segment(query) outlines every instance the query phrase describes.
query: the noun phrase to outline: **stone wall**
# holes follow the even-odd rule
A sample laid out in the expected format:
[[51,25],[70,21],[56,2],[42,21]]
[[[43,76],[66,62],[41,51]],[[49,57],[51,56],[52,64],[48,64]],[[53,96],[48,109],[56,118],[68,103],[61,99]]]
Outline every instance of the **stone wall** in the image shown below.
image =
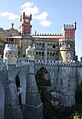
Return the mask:
[[[39,69],[40,70],[43,67],[48,71],[50,75],[51,85],[52,88],[51,88],[54,93],[52,94],[60,95],[58,97],[59,102],[60,100],[61,105],[66,106],[71,106],[75,104],[75,92],[77,87],[78,79],[78,67],[77,63],[73,62],[64,62],[66,63],[58,61],[54,62],[52,60],[52,62],[36,61],[35,64],[35,75]],[[55,99],[55,95],[54,96]]]
[[[28,117],[32,119],[34,119],[33,115],[31,115],[31,110],[34,115],[36,114],[35,118],[37,119],[41,118],[42,119],[44,117],[41,117],[42,115],[43,106],[41,101],[40,96],[38,91],[36,82],[35,77],[36,73],[43,67],[48,71],[50,77],[51,85],[51,94],[53,98],[57,98],[59,100],[60,104],[61,105],[70,107],[75,104],[75,92],[77,88],[77,87],[82,81],[82,62],[66,62],[66,63],[59,61],[54,61],[56,62],[50,61],[34,61],[30,61],[26,58],[21,58],[23,59],[18,59],[16,66],[10,65],[12,66],[7,66],[2,62],[4,61],[0,60],[0,87],[1,87],[0,91],[2,95],[2,97],[0,100],[1,103],[3,99],[5,103],[6,104],[0,104],[1,109],[2,113],[2,119],[9,119],[11,116],[11,119],[13,119],[13,116],[11,115],[14,115],[14,119],[16,118],[20,118],[23,119],[23,117],[27,118],[28,119]],[[22,99],[22,107],[23,111],[21,110],[18,99],[15,79],[18,74],[18,78],[19,77],[22,90],[21,101]],[[27,117],[27,111],[29,115],[28,115]],[[5,114],[5,118],[4,116]],[[57,105],[57,102],[56,103]]]

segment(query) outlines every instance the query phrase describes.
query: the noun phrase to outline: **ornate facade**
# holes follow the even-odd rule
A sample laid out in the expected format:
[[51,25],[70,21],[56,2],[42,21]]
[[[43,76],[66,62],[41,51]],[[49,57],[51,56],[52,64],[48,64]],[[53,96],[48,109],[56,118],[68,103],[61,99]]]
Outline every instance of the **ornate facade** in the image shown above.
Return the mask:
[[[23,13],[23,14],[20,18],[20,24],[21,24],[19,28],[19,33],[20,31],[21,36],[15,36],[7,37],[7,42],[10,43],[14,43],[18,45],[19,53],[20,58],[21,56],[25,56],[25,52],[29,45],[32,45],[33,41],[35,44],[35,48],[36,46],[35,53],[35,60],[46,60],[55,61],[59,60],[66,61],[76,60],[75,51],[75,34],[76,26],[76,22],[73,23],[75,24],[69,25],[64,24],[61,34],[38,34],[32,35],[31,32],[31,23],[30,23],[32,18],[31,14],[30,17],[25,15],[25,13]],[[27,21],[28,19],[28,23]]]

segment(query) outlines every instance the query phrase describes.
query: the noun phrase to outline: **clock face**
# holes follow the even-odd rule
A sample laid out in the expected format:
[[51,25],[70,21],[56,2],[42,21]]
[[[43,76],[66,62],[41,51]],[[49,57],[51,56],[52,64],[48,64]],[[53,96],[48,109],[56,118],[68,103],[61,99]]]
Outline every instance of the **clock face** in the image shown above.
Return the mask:
[[25,19],[25,22],[29,22],[29,19]]

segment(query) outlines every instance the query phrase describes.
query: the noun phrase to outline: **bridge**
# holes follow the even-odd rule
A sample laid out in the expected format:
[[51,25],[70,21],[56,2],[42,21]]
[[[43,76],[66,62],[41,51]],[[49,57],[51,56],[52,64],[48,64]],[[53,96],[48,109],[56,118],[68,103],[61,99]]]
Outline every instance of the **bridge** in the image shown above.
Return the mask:
[[[16,65],[6,65],[8,64],[4,63],[2,59],[0,61],[0,94],[2,95],[0,98],[0,114],[2,119],[9,119],[11,116],[11,119],[16,119],[16,118],[20,119],[26,118],[26,114],[28,113],[28,118],[34,119],[33,117],[35,117],[35,119],[40,119],[40,118],[42,119],[43,108],[39,93],[38,91],[36,79],[35,80],[36,75],[39,75],[39,71],[41,71],[43,70],[42,76],[44,76],[44,79],[47,80],[49,79],[50,80],[51,88],[51,94],[53,98],[57,98],[61,103],[64,106],[69,106],[69,107],[75,104],[75,92],[78,84],[80,84],[82,80],[82,62],[77,62],[71,61],[73,62],[52,61],[48,61],[38,60],[32,61],[34,60],[29,60],[29,59],[25,57],[23,58],[18,58],[17,61]],[[22,90],[20,90],[21,92],[19,94],[18,89],[20,88]],[[21,110],[21,105],[22,107],[22,108],[24,111]],[[19,99],[21,99],[21,103],[19,100]],[[34,116],[30,114],[32,114],[33,112]],[[4,115],[5,112],[6,118]],[[39,111],[39,113],[36,112]],[[21,97],[20,95],[21,93]],[[18,103],[20,102],[20,104]],[[13,113],[14,111],[14,115]],[[18,115],[17,113],[18,111]],[[36,117],[35,115],[36,113]]]

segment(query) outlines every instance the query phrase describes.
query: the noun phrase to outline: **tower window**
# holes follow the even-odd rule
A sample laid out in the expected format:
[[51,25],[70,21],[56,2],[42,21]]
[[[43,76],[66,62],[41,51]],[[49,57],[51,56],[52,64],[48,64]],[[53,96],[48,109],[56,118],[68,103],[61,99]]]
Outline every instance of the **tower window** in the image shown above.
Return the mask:
[[55,56],[55,52],[54,51],[53,56]]
[[44,52],[42,52],[42,56],[44,56]]
[[52,52],[51,51],[50,56],[52,56]]
[[23,57],[25,57],[25,54],[23,54]]
[[38,55],[38,52],[36,52],[36,55]]
[[53,48],[55,48],[55,44],[54,43]]
[[56,55],[58,55],[58,52],[56,52]]
[[44,43],[42,43],[42,47],[44,47]]
[[39,52],[39,55],[41,55],[41,52]]
[[28,29],[26,27],[25,32],[28,32]]

